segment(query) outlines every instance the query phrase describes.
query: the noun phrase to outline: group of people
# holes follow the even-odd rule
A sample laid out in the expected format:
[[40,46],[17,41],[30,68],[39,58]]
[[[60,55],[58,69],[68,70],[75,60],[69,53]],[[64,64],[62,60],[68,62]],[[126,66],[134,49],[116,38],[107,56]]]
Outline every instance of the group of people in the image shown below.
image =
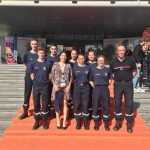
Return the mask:
[[[62,51],[58,56],[57,53],[57,47],[55,44],[51,44],[50,49],[50,54],[46,55],[44,48],[38,47],[38,42],[35,38],[30,41],[31,50],[25,54],[24,59],[25,68],[26,72],[25,79],[25,88],[23,110],[23,114],[18,118],[21,120],[28,117],[28,112],[30,101],[31,92],[33,87],[34,114],[35,122],[33,126],[33,130],[39,129],[41,117],[42,118],[43,128],[48,129],[49,127],[48,122],[48,118],[51,114],[50,113],[51,107],[53,107],[55,111],[56,119],[56,125],[58,129],[67,129],[68,102],[72,100],[73,104],[74,115],[76,122],[76,129],[81,129],[83,121],[84,130],[89,130],[89,117],[92,116],[94,123],[94,130],[99,130],[99,122],[102,117],[104,124],[104,129],[109,132],[110,128],[109,126],[110,118],[110,114],[109,110],[110,102],[110,93],[108,87],[112,80],[114,80],[114,91],[115,111],[114,113],[116,121],[113,130],[116,131],[120,130],[122,123],[121,123],[123,118],[122,111],[122,97],[124,94],[125,108],[125,117],[127,121],[127,132],[132,133],[133,131],[132,125],[134,117],[133,110],[133,95],[134,91],[133,84],[132,80],[136,75],[137,70],[135,61],[131,58],[126,55],[126,49],[124,45],[119,45],[116,49],[116,56],[109,68],[105,66],[105,60],[104,56],[100,56],[96,57],[94,50],[89,50],[87,54],[87,60],[83,54],[79,54],[76,50],[71,50],[71,59],[67,62],[67,55],[66,51]],[[60,117],[63,113],[63,120],[61,123]],[[100,106],[102,109],[102,116],[100,116]],[[41,99],[42,105],[40,102]]]

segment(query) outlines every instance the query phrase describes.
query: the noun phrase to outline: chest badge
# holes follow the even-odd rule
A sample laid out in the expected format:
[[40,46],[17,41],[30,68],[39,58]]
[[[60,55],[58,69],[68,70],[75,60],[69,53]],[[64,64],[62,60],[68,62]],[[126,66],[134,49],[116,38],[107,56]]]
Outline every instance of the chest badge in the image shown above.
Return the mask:
[[107,72],[106,74],[105,72],[105,76],[108,76]]
[[88,71],[85,71],[85,74],[88,74]]
[[46,71],[46,67],[43,67],[43,70]]

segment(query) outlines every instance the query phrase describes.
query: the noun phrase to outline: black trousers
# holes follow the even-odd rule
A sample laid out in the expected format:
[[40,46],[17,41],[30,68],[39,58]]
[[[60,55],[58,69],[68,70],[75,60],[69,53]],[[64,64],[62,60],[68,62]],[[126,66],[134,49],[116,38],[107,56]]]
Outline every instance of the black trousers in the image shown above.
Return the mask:
[[74,109],[74,115],[76,119],[80,117],[81,117],[81,112],[82,114],[82,115],[84,118],[87,118],[89,115],[88,111],[90,110],[88,110],[89,106],[88,108],[89,104],[89,85],[87,84],[80,86],[82,85],[76,85],[75,83],[73,93]]
[[147,78],[149,89],[150,87],[150,63],[147,63]]
[[35,86],[34,84],[33,89],[33,93],[34,109],[34,116],[35,120],[39,120],[41,116],[41,113],[40,108],[41,110],[40,100],[41,98],[42,104],[42,118],[43,120],[47,119],[47,118],[49,115],[49,110],[48,106],[49,102],[49,87],[50,89],[49,85],[41,86]]
[[103,117],[104,122],[105,121],[108,121],[109,119],[109,105],[110,93],[108,87],[109,86],[95,86],[93,90],[92,96],[93,98],[93,112],[92,117],[94,121],[96,121],[100,119],[99,110],[99,108],[101,100],[102,100]]
[[133,112],[133,85],[132,81],[126,82],[119,82],[115,81],[114,84],[114,91],[115,107],[115,116],[116,120],[121,120],[122,118],[122,97],[124,94],[125,102],[125,112],[126,120],[128,121],[132,121],[134,117]]
[[32,89],[33,83],[33,81],[31,79],[30,74],[26,74],[24,79],[25,81],[24,94],[24,102],[23,107],[24,111],[28,111],[29,107],[29,103]]

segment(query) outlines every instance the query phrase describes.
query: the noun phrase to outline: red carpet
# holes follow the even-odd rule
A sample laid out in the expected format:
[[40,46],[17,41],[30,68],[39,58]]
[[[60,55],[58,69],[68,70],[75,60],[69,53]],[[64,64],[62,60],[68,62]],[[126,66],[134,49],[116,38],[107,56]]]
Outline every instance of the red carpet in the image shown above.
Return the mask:
[[[110,132],[105,132],[103,126],[103,122],[100,126],[100,130],[96,131],[92,130],[94,125],[92,120],[90,123],[90,130],[86,131],[82,126],[82,129],[78,131],[75,128],[75,120],[68,121],[68,126],[67,130],[56,129],[56,120],[54,119],[50,121],[50,129],[46,131],[41,127],[37,130],[33,132],[32,128],[34,120],[32,115],[26,119],[22,121],[18,120],[18,116],[22,113],[22,108],[18,111],[18,115],[14,118],[12,123],[8,129],[4,132],[4,138],[0,140],[0,150],[5,150],[9,149],[14,150],[41,150],[51,149],[58,150],[56,149],[63,150],[69,150],[84,149],[89,150],[96,149],[107,150],[111,149],[118,150],[150,150],[150,130],[146,126],[145,121],[135,112],[136,116],[134,126],[134,133],[130,134],[126,132],[126,120],[123,121],[123,125],[120,131],[116,132],[112,129],[114,125],[114,118],[112,121],[110,126],[111,130]],[[113,107],[109,108],[112,112]],[[111,101],[111,106],[113,105],[113,101]],[[31,115],[32,113],[32,105],[31,107]],[[111,96],[113,93],[111,89]]]

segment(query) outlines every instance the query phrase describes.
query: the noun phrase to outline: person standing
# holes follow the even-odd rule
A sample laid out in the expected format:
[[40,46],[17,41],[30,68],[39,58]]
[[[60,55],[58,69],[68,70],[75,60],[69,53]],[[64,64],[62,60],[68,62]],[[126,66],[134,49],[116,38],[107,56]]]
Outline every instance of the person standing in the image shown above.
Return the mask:
[[90,77],[90,83],[93,88],[93,94],[92,92],[93,102],[93,113],[92,117],[95,123],[94,128],[94,130],[99,130],[99,121],[100,117],[99,112],[100,100],[102,100],[103,116],[104,127],[106,131],[108,131],[110,130],[109,125],[109,117],[110,119],[109,110],[109,106],[110,94],[109,89],[108,87],[111,81],[111,73],[110,69],[104,66],[104,58],[103,56],[99,56],[97,59],[97,67],[93,67],[91,70]]
[[115,58],[110,66],[111,70],[113,74],[114,80],[114,91],[115,109],[115,113],[114,111],[116,121],[115,125],[113,129],[114,131],[118,131],[121,127],[122,115],[122,97],[124,94],[124,100],[126,109],[125,110],[125,115],[127,122],[127,132],[132,133],[133,131],[132,127],[132,123],[134,118],[133,109],[133,85],[132,80],[133,78],[136,74],[136,65],[134,61],[130,58],[126,56],[125,55],[126,50],[124,46],[123,45],[119,45],[117,48],[116,53],[116,58]]
[[29,71],[30,64],[38,58],[37,52],[38,46],[38,41],[36,39],[32,39],[31,38],[30,43],[31,50],[24,55],[24,61],[25,73],[26,71],[25,76],[25,80],[24,95],[23,113],[19,118],[21,120],[27,118],[28,116],[29,103],[31,94],[32,88],[33,83],[30,76],[30,69]]
[[81,129],[81,117],[83,117],[84,127],[87,130],[89,130],[89,126],[88,122],[89,116],[88,108],[89,104],[89,76],[90,70],[89,66],[85,65],[85,57],[83,55],[79,54],[78,56],[77,63],[73,68],[74,87],[73,92],[74,111],[74,115],[76,120],[76,129]]
[[[50,50],[49,56],[48,54],[46,57],[46,61],[47,61],[52,64],[53,64],[58,61],[57,49],[57,45],[55,43],[51,43],[50,47],[49,51]],[[56,116],[55,115],[53,103],[52,104],[51,100],[49,100],[48,109],[49,107],[49,117],[51,112],[52,113],[52,117],[55,118]],[[53,86],[50,80],[50,92],[49,90],[50,98],[52,93],[52,88]]]
[[49,127],[47,121],[48,116],[49,112],[48,105],[50,97],[49,96],[49,83],[50,79],[51,63],[47,62],[45,58],[45,51],[43,48],[39,48],[38,51],[38,56],[39,56],[37,60],[32,63],[31,62],[30,69],[31,78],[33,82],[33,92],[34,110],[34,114],[35,122],[33,128],[33,130],[35,130],[39,128],[39,122],[41,117],[40,106],[41,108],[40,102],[40,98],[42,98],[42,115],[43,129],[48,129]]
[[52,101],[54,101],[54,107],[56,115],[57,127],[59,129],[61,128],[61,124],[60,120],[61,110],[63,110],[63,121],[62,128],[65,129],[67,128],[66,122],[67,116],[67,102],[70,98],[70,88],[72,81],[72,69],[70,65],[66,63],[67,58],[67,54],[66,51],[62,51],[59,56],[59,58],[58,62],[54,63],[52,67],[51,74],[51,80],[53,84],[52,95]]
[[146,41],[145,40],[141,38],[140,41],[141,42],[137,45],[135,47],[132,54],[133,60],[136,62],[137,72],[136,76],[133,78],[133,83],[134,91],[135,93],[140,92],[145,92],[145,90],[141,89],[140,86],[139,82],[141,74],[141,70],[144,58],[144,53]]
[[[97,66],[96,59],[96,55],[94,50],[90,48],[86,54],[86,58],[87,60],[85,64],[89,66],[90,68],[91,70],[92,68]],[[93,108],[92,103],[92,91],[93,89],[90,84],[90,88],[89,101],[89,119],[92,119],[92,108],[93,110],[92,106]]]

